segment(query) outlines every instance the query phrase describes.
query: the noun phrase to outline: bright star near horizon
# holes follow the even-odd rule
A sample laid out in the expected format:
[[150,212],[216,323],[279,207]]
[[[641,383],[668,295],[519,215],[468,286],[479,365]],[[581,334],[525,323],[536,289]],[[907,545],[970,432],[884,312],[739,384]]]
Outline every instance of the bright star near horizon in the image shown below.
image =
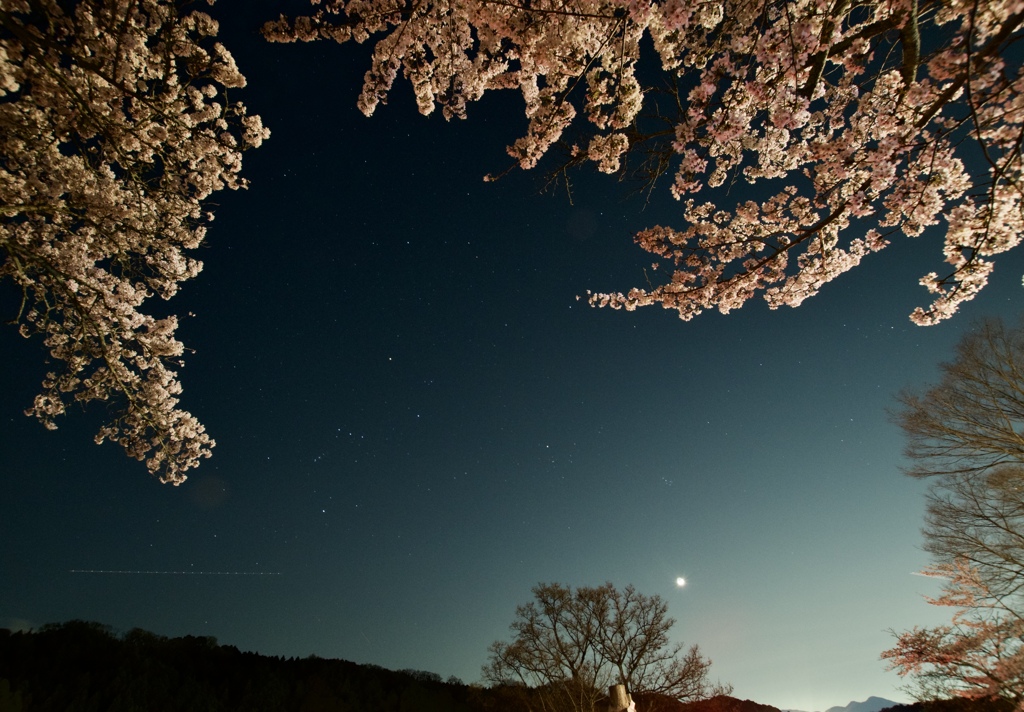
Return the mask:
[[675,581],[677,587],[681,588],[685,586],[686,582],[685,578],[681,577],[677,577]]

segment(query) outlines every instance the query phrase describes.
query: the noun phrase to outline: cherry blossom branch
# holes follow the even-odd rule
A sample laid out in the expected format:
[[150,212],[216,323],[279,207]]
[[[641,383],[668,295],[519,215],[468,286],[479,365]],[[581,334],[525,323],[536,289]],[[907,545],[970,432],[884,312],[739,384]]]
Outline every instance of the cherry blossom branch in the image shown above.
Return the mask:
[[196,12],[181,15],[171,0],[83,0],[68,16],[58,4],[35,0],[6,6],[0,17],[0,152],[5,158],[0,184],[0,278],[10,278],[22,289],[22,303],[16,318],[23,336],[41,335],[52,359],[64,363],[63,371],[47,373],[30,413],[51,429],[69,403],[114,399],[122,409],[95,437],[116,441],[163,481],[179,484],[215,444],[200,423],[177,403],[182,388],[173,370],[185,348],[174,336],[176,318],[155,319],[139,309],[153,294],[168,298],[203,266],[184,252],[201,244],[210,215],[204,214],[201,202],[217,189],[245,187],[239,176],[241,150],[258,145],[269,135],[257,117],[246,116],[244,106],[227,104],[223,91],[245,83],[224,47],[208,40],[218,29],[209,16]]
[[559,15],[569,17],[599,19],[603,20],[616,21],[622,19],[624,13],[611,14],[589,13],[584,12],[534,7],[531,5],[524,5],[503,0],[481,0],[482,4],[502,6],[526,12],[530,14],[545,15]]
[[[556,171],[589,161],[607,173],[637,173],[629,154],[640,153],[648,191],[660,175],[674,168],[671,194],[681,201],[700,191],[719,191],[703,205],[682,210],[683,229],[651,228],[635,238],[644,249],[675,262],[671,280],[664,286],[591,296],[593,305],[631,308],[660,303],[689,318],[711,306],[728,312],[760,293],[772,307],[795,306],[899,233],[914,238],[933,225],[947,231],[942,257],[949,265],[947,278],[930,272],[920,280],[933,301],[910,316],[919,325],[945,320],[983,287],[992,268],[991,256],[1013,248],[1021,239],[1019,160],[1008,153],[1024,125],[1018,99],[1024,78],[996,78],[1004,52],[1020,34],[1024,11],[1015,0],[908,0],[886,4],[872,0],[574,0],[570,2],[473,0],[455,5],[446,0],[421,0],[416,12],[392,0],[335,0],[310,18],[282,19],[264,29],[269,38],[280,40],[326,38],[363,41],[380,33],[359,105],[367,115],[389,93],[400,69],[412,83],[421,114],[441,105],[446,117],[465,117],[465,105],[493,89],[518,89],[523,96],[528,131],[508,149],[521,168],[533,168],[554,144],[568,146],[568,158]],[[665,103],[635,76],[642,37],[650,37],[672,91]],[[775,182],[769,211],[729,197],[743,183]],[[967,171],[974,163],[961,154],[969,134],[965,118],[973,127],[973,138],[994,165],[986,178]],[[562,139],[575,126],[583,140]],[[862,229],[857,221],[877,220],[877,227]],[[331,27],[327,15],[344,16]],[[951,29],[927,34],[943,24]]]

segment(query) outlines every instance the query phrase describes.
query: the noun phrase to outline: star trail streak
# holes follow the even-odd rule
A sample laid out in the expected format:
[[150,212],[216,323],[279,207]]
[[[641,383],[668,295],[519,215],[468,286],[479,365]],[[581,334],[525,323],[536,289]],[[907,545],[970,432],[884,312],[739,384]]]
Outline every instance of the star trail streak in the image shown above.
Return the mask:
[[81,574],[102,574],[135,575],[195,575],[218,576],[281,576],[282,572],[258,572],[236,571],[170,571],[148,570],[97,570],[71,569],[68,573]]

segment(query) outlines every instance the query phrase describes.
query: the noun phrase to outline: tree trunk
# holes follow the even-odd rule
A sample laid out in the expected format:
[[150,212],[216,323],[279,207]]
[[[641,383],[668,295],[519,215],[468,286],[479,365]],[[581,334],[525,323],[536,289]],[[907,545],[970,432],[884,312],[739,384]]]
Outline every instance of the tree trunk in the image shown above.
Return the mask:
[[609,687],[608,712],[630,712],[634,709],[631,697],[627,692],[624,685],[620,684]]

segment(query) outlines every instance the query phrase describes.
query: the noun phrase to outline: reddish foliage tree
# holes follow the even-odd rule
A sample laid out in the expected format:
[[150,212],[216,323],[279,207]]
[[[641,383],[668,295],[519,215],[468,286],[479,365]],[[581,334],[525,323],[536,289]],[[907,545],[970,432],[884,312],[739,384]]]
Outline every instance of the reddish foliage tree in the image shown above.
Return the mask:
[[918,628],[898,635],[896,646],[882,655],[900,674],[914,679],[921,699],[952,697],[1004,700],[1021,709],[1024,704],[1024,562],[1024,437],[1024,325],[1011,329],[994,320],[980,323],[962,339],[954,361],[942,365],[942,380],[922,394],[906,392],[900,396],[902,407],[894,416],[908,437],[909,475],[930,479],[924,545],[938,563],[923,573],[945,580],[944,591],[932,604],[954,609],[951,624],[928,629]]

